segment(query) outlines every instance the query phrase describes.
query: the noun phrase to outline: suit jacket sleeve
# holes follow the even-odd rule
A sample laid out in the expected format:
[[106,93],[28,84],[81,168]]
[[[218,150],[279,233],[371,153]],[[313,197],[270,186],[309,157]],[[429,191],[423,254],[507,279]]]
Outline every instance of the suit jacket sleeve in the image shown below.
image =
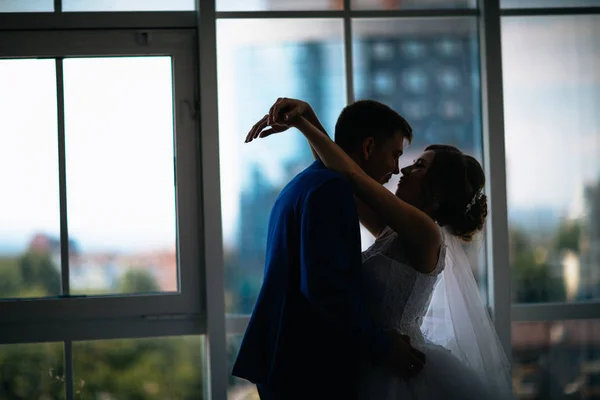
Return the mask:
[[359,275],[361,261],[360,252],[360,231],[355,202],[349,183],[340,177],[326,182],[310,192],[305,200],[301,218],[301,292],[322,317],[326,321],[330,322],[342,334],[354,335],[362,353],[375,362],[383,361],[391,346],[390,339],[380,330],[375,325],[364,309],[360,298]]

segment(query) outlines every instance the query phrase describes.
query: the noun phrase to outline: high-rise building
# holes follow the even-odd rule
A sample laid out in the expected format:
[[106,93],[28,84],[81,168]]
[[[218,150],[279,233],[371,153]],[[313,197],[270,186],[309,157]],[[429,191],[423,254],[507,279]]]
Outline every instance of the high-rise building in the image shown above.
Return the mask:
[[426,145],[435,143],[452,144],[475,156],[480,156],[482,147],[479,71],[479,55],[477,39],[465,31],[447,33],[416,31],[394,36],[377,33],[370,37],[366,36],[356,42],[355,51],[358,66],[355,71],[357,98],[374,99],[389,105],[404,116],[414,129],[414,140],[411,147],[418,151],[422,150]]

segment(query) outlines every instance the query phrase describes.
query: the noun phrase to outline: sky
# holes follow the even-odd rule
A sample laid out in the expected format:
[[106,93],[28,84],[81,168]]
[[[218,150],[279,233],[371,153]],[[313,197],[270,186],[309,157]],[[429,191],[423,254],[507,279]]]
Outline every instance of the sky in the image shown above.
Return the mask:
[[598,158],[600,151],[600,28],[600,16],[528,18],[519,17],[505,18],[502,25],[505,132],[509,207],[566,209],[570,208],[581,209],[583,186],[598,180],[600,169]]
[[[173,126],[171,62],[169,57],[147,58],[112,58],[68,59],[64,61],[65,127],[68,217],[70,234],[86,248],[172,248],[175,241],[173,161]],[[0,209],[0,241],[24,244],[36,231],[59,234],[57,123],[54,60],[2,60],[0,64],[0,172],[0,185],[4,192]]]
[[[85,249],[143,249],[173,246],[175,235],[174,208],[172,120],[170,62],[168,58],[155,57],[143,59],[78,59],[65,61],[65,95],[69,230]],[[512,17],[503,23],[503,45],[504,99],[509,209],[550,208],[562,213],[580,214],[582,210],[582,188],[597,179],[600,171],[600,115],[600,16],[533,18]],[[35,231],[58,233],[58,184],[54,61],[50,60],[2,60],[0,65],[0,186],[4,189],[0,211],[0,250],[9,245],[23,246]],[[283,176],[281,166],[303,143],[296,131],[251,146],[242,144],[248,127],[239,122],[244,109],[237,109],[235,100],[240,82],[235,73],[235,53],[243,43],[276,43],[302,35],[312,38],[341,36],[340,23],[323,20],[307,29],[313,21],[281,21],[255,23],[245,27],[246,35],[238,35],[246,21],[231,21],[228,26],[218,28],[218,67],[221,175],[223,227],[226,245],[235,243],[240,191],[245,185],[244,175],[251,163],[259,163],[271,181],[280,184]],[[294,91],[292,72],[283,83],[265,81],[265,91],[257,94],[258,101],[266,107],[277,97],[278,88]],[[270,59],[261,61],[275,67],[282,62],[275,52]],[[412,161],[407,154],[402,163]]]

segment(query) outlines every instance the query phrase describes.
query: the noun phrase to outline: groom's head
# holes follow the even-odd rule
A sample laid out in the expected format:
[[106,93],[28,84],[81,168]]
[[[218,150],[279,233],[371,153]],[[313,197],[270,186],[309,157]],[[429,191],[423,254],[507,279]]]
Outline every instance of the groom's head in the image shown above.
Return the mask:
[[402,154],[405,140],[409,143],[412,139],[412,128],[405,119],[389,107],[381,103],[370,100],[360,100],[344,108],[337,121],[335,128],[335,142],[370,176],[381,183],[385,183],[395,174],[399,174],[398,159]]

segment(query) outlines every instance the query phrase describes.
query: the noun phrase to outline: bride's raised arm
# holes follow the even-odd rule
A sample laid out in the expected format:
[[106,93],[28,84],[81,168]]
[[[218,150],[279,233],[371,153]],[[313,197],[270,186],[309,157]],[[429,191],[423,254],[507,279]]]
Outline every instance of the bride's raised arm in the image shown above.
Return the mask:
[[441,234],[435,222],[425,213],[400,199],[376,181],[367,175],[344,151],[324,133],[319,130],[304,117],[299,117],[291,123],[303,133],[310,143],[312,147],[326,166],[346,176],[351,182],[358,197],[362,200],[391,228],[396,231],[405,243],[427,253],[440,247],[441,240]]
[[[267,114],[252,127],[246,138],[246,142],[251,141],[258,137],[265,137],[274,134],[283,132],[289,129],[290,125],[276,123],[275,120],[281,117],[282,113],[286,115],[292,120],[300,116],[305,117],[308,122],[324,134],[327,135],[326,131],[312,107],[308,103],[301,100],[288,98],[279,98],[272,106]],[[387,225],[365,202],[355,195],[358,213],[360,221],[369,231],[373,236],[378,237]],[[308,142],[313,156],[316,160],[321,159],[310,142]]]

